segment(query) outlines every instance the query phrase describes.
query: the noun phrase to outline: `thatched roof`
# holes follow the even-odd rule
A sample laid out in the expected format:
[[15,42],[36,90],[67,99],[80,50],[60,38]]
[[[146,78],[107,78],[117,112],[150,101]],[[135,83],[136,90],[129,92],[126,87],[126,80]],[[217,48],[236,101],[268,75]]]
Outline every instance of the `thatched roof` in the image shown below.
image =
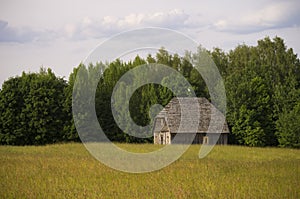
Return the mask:
[[[198,133],[208,133],[209,125],[212,130],[214,126],[213,121],[220,121],[225,120],[223,128],[222,133],[229,133],[228,127],[223,114],[217,110],[215,106],[210,103],[206,98],[173,98],[156,117],[154,128],[154,132],[158,132],[162,129],[166,129],[166,125],[169,128],[171,133],[195,133],[195,128]],[[188,111],[188,114],[182,114],[181,109],[181,105],[183,109]],[[209,131],[212,133],[218,133],[211,130]],[[197,103],[198,101],[198,105],[193,105],[193,103]],[[210,120],[212,116],[215,120]],[[163,119],[163,123],[162,121],[158,119]],[[198,122],[198,128],[196,127]],[[214,129],[219,129],[218,127]]]

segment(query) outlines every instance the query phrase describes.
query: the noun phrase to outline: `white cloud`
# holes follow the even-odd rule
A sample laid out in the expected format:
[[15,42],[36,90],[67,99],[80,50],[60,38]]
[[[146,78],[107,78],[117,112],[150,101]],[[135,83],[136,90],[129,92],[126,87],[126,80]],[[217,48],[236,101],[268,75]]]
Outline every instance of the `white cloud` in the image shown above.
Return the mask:
[[0,20],[0,42],[13,42],[11,41],[22,42],[31,41],[35,39],[36,38],[38,33],[35,31],[31,30],[27,28],[18,28],[10,27],[8,24],[8,22]]
[[131,27],[140,25],[142,21],[145,17],[145,15],[141,14],[133,14],[135,13],[128,15],[123,18],[124,19],[117,20],[115,21],[115,25],[116,25],[121,28]]
[[143,25],[156,26],[158,26],[170,28],[182,28],[185,24],[185,23],[190,16],[183,11],[181,10],[175,9],[165,13],[161,12],[154,13],[146,16],[143,20]]
[[9,26],[8,22],[6,21],[0,20],[0,42],[11,42],[22,43],[38,41],[43,41],[52,39],[56,37],[57,33],[54,32],[56,31],[48,30],[36,30],[30,27],[15,27]]
[[183,28],[189,23],[188,19],[191,17],[182,10],[175,9],[167,12],[155,12],[150,14],[136,13],[132,13],[123,17],[118,18],[113,16],[105,16],[99,20],[87,18],[84,18],[80,23],[74,24],[67,24],[64,28],[65,33],[67,37],[74,39],[95,38],[106,36],[130,29],[148,26],[153,26],[160,27],[178,29]]
[[209,29],[222,32],[228,32],[238,34],[247,34],[256,32],[260,32],[271,29],[278,29],[296,26],[300,26],[300,14],[298,11],[300,7],[300,4],[295,1],[290,2],[276,2],[272,4],[267,4],[263,7],[259,9],[255,8],[244,13],[237,13],[235,17],[232,12],[227,15],[229,16],[216,19],[209,19],[199,13],[195,14],[188,14],[179,9],[175,9],[164,12],[142,13],[131,13],[123,17],[106,16],[99,19],[84,18],[81,22],[69,27],[69,25],[65,26],[67,38],[68,37],[72,39],[100,38],[107,37],[113,34],[130,29],[151,26],[169,28],[177,30],[188,30],[199,31],[203,29],[208,31]]
[[250,12],[245,14],[238,17],[234,17],[217,20],[213,25],[216,30],[225,32],[229,32],[246,34],[255,32],[259,32],[270,29],[291,27],[296,26],[300,26],[300,12],[299,14],[300,4],[297,2],[278,2],[276,3],[267,5],[267,6],[261,9]]
[[30,28],[18,27],[20,28],[9,27],[7,22],[0,20],[0,42],[29,42],[37,40],[47,40],[63,38],[69,40],[83,40],[95,38],[106,38],[114,34],[127,30],[136,28],[153,26],[174,29],[179,31],[184,30],[197,32],[203,30],[213,30],[223,32],[228,32],[238,34],[247,34],[257,32],[261,32],[270,29],[283,28],[296,26],[300,26],[300,15],[298,12],[300,4],[295,1],[289,2],[276,2],[272,4],[268,4],[262,8],[258,9],[253,9],[244,13],[236,13],[237,17],[230,13],[225,17],[219,17],[219,19],[212,19],[199,13],[189,14],[179,9],[174,9],[166,11],[147,13],[131,13],[122,17],[111,16],[109,15],[98,18],[87,16],[82,18],[82,20],[77,22],[67,23],[61,28],[50,30],[35,30]]
[[190,17],[184,22],[185,28],[200,29],[204,27],[211,27],[212,23],[213,24],[211,19],[209,19],[201,14],[197,14],[195,15],[190,15]]

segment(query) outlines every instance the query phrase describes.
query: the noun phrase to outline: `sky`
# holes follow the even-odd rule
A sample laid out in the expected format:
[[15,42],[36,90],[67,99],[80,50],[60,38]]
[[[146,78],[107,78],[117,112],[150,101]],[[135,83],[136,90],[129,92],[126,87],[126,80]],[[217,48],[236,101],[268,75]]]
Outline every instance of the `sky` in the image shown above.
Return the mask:
[[74,67],[78,66],[98,44],[121,32],[144,27],[157,27],[166,28],[182,32],[204,47],[210,50],[216,46],[228,52],[239,44],[256,45],[257,41],[267,36],[271,38],[278,36],[283,38],[288,48],[293,48],[295,53],[300,54],[300,0],[267,0],[255,1],[251,0],[239,1],[235,0],[217,1],[188,0],[184,1],[174,0],[163,0],[140,1],[136,0],[116,1],[88,0],[84,1],[68,0],[53,0],[49,1],[33,0],[0,0],[0,85],[10,77],[20,75],[22,71],[31,72],[38,72],[40,67],[50,67],[58,76],[68,78]]

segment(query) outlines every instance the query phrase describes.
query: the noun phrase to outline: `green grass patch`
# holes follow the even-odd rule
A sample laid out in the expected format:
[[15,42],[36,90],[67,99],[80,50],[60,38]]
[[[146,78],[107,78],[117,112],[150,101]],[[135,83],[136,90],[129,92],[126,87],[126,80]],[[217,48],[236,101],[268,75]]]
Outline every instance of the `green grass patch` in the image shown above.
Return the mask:
[[[42,146],[27,146],[23,147],[7,146],[0,146],[0,160],[1,164],[0,171],[0,198],[300,198],[300,150],[275,148],[254,148],[235,146],[216,146],[208,156],[202,159],[198,159],[199,145],[192,145],[183,156],[172,164],[158,171],[141,174],[132,174],[114,170],[104,165],[91,156],[82,144],[73,143]],[[162,146],[150,144],[116,144],[125,150],[144,153],[158,149]]]

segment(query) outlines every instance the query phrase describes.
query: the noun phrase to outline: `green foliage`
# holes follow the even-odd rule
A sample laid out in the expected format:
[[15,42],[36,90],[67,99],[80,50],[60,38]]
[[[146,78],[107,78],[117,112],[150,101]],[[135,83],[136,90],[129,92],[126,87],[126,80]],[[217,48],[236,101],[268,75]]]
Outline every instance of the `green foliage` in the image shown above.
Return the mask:
[[65,121],[63,129],[63,139],[67,141],[80,141],[79,137],[74,124],[74,120],[72,114],[72,102],[73,88],[74,86],[77,73],[80,67],[81,66],[78,67],[73,69],[73,71],[70,75],[69,77],[68,84],[65,88],[64,90],[65,96],[65,100],[63,104],[63,109],[66,114],[66,117],[64,121]]
[[[127,121],[128,116],[125,107],[129,106],[130,116],[137,125],[144,126],[151,124],[151,117],[150,110],[153,105],[158,104],[165,106],[174,96],[170,89],[160,85],[153,84],[153,83],[142,86],[136,90],[130,98],[128,104],[125,103],[125,96],[127,96],[129,91],[126,85],[133,82],[121,82],[117,99],[114,102],[114,106],[119,112],[118,117],[123,118],[122,123],[127,125],[123,132],[116,123],[111,110],[111,98],[113,90],[119,80],[127,71],[144,64],[158,63],[170,66],[174,69],[188,78],[194,73],[194,79],[191,80],[192,89],[205,88],[205,84],[200,75],[196,76],[196,71],[193,71],[193,66],[188,62],[186,58],[182,58],[177,55],[171,55],[163,48],[158,51],[154,59],[150,54],[146,60],[138,56],[131,62],[125,63],[119,60],[117,60],[107,65],[98,85],[96,95],[96,111],[99,123],[108,138],[113,141],[122,142],[133,142],[137,143],[152,142],[152,138],[137,138],[126,133],[127,132],[131,132],[131,121]],[[173,76],[164,78],[162,82],[175,84],[174,89],[178,89],[180,95],[185,96],[189,95],[189,91],[180,90],[182,85],[177,85],[178,80]],[[147,77],[143,77],[144,74],[130,74],[133,75],[129,81],[133,81],[137,86]],[[197,93],[199,97],[204,92],[200,91]]]
[[276,134],[277,134],[279,143],[279,146],[283,147],[287,147],[300,148],[300,100],[295,107],[291,110],[289,111],[285,111],[279,114],[279,118],[277,122],[277,128],[278,130]]
[[[141,65],[154,63],[167,65],[182,75],[192,86],[187,90],[182,88],[187,85],[180,85],[178,76],[171,74],[167,77],[163,73],[159,75],[164,77],[161,83],[169,83],[173,85],[171,89],[177,89],[180,96],[189,96],[193,89],[197,97],[211,98],[202,74],[206,77],[210,69],[204,66],[212,64],[203,52],[208,52],[218,68],[225,82],[227,101],[227,113],[226,117],[231,133],[229,139],[230,143],[251,146],[268,146],[299,147],[300,62],[296,54],[285,46],[283,39],[276,37],[272,39],[267,37],[258,41],[256,46],[240,45],[227,53],[216,47],[211,52],[199,47],[197,52],[187,52],[183,58],[176,54],[171,54],[162,47],[154,56],[148,55],[146,59],[136,56],[134,60],[128,62],[124,62],[118,59],[110,63],[99,63],[86,66],[81,64],[70,74],[68,82],[54,75],[52,71],[43,69],[38,73],[23,73],[22,76],[11,78],[4,82],[0,91],[0,144],[24,145],[29,144],[43,144],[64,141],[80,141],[75,126],[73,117],[77,117],[79,122],[91,120],[92,114],[73,114],[72,104],[84,111],[88,104],[95,104],[96,114],[101,127],[110,141],[125,142],[152,142],[152,138],[137,138],[126,133],[131,131],[130,121],[122,120],[126,127],[124,133],[116,123],[111,110],[111,99],[114,88],[121,77],[128,71]],[[169,88],[151,83],[139,87],[125,104],[125,96],[129,96],[129,89],[127,85],[134,83],[138,85],[146,79],[145,74],[132,74],[131,79],[121,82],[117,100],[113,102],[115,106],[119,111],[119,117],[128,118],[126,106],[129,107],[130,116],[137,125],[144,126],[151,124],[153,115],[159,110],[157,104],[164,106],[176,95]],[[74,104],[76,97],[86,96],[83,104]],[[97,87],[95,96],[85,95],[93,86]],[[87,133],[94,128],[90,125],[79,125]],[[191,60],[200,68],[201,75],[192,64]],[[220,84],[216,81],[213,88],[219,88]],[[211,76],[212,80],[216,76]]]
[[[229,93],[228,98],[229,102],[229,109],[234,109],[229,114],[228,121],[233,124],[232,127],[232,133],[236,136],[237,140],[240,144],[244,144],[250,146],[259,146],[270,145],[270,143],[267,143],[267,135],[271,135],[272,133],[268,128],[272,123],[272,117],[267,114],[272,114],[272,110],[270,108],[270,97],[267,92],[267,86],[263,83],[263,79],[259,77],[255,77],[249,81],[241,82],[238,84],[232,85],[231,89],[235,89],[233,93]],[[231,76],[231,80],[235,79]],[[229,80],[227,83],[229,86]]]
[[[295,104],[300,98],[299,92],[300,68],[299,60],[292,49],[287,49],[282,39],[277,37],[272,40],[268,38],[259,41],[257,46],[251,47],[244,45],[239,46],[227,54],[225,54],[216,48],[211,54],[216,63],[220,68],[222,74],[225,79],[227,99],[227,120],[232,132],[230,142],[252,146],[274,146],[281,142],[276,135],[282,135],[284,130],[289,128],[279,124],[293,108]],[[300,124],[294,123],[296,127]]]
[[56,77],[50,69],[46,70],[42,68],[39,73],[28,74],[24,73],[19,77],[12,78],[5,82],[4,83],[0,94],[1,98],[0,126],[0,143],[3,144],[22,145],[29,144],[40,144],[53,143],[62,141],[64,122],[66,114],[63,110],[63,103],[65,99],[64,90],[66,86],[66,82],[62,79]]

